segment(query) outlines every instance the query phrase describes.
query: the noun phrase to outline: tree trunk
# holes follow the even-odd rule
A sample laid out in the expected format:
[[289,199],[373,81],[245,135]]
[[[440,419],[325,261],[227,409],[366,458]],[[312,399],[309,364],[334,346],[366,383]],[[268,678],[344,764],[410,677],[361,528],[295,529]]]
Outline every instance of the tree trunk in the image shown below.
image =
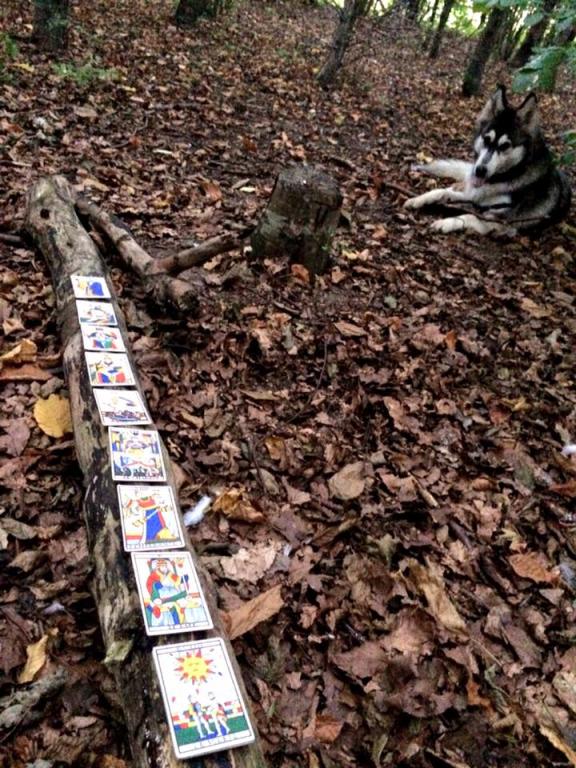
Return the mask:
[[286,253],[292,260],[304,265],[312,275],[322,274],[328,265],[333,237],[340,217],[341,195],[336,182],[325,173],[306,167],[286,169],[279,174],[269,203],[252,237],[251,243],[255,257],[260,259]]
[[33,37],[40,49],[47,52],[56,53],[66,49],[68,42],[70,0],[34,0]]
[[550,22],[550,15],[557,4],[558,0],[544,0],[542,9],[545,15],[543,19],[529,28],[523,41],[515,53],[510,62],[512,67],[516,68],[520,68],[524,66],[532,55],[534,50],[542,41]]
[[204,16],[211,17],[216,16],[221,9],[222,3],[218,0],[179,0],[175,15],[175,21],[177,26],[181,28],[189,28],[194,26],[200,17]]
[[351,41],[355,24],[359,15],[359,0],[345,0],[344,8],[339,13],[339,21],[335,30],[331,47],[325,62],[318,76],[318,81],[322,88],[327,88],[333,85],[337,74],[341,67],[346,52]]
[[438,25],[431,44],[429,52],[429,57],[433,59],[437,58],[439,51],[442,39],[450,14],[455,3],[455,0],[444,0],[444,1]]
[[[76,216],[72,191],[64,177],[43,178],[34,184],[28,196],[25,227],[48,262],[52,275],[63,347],[64,367],[70,397],[76,452],[86,488],[83,510],[94,571],[93,587],[106,653],[106,662],[114,675],[125,717],[126,732],[132,751],[132,766],[138,768],[266,768],[258,743],[235,750],[193,760],[182,761],[175,758],[151,654],[154,641],[145,634],[129,559],[122,549],[116,488],[111,476],[107,428],[102,426],[86,371],[82,341],[70,278],[71,274],[107,275],[95,245]],[[225,634],[212,592],[211,584],[203,568],[196,563],[216,632],[221,636]],[[125,323],[114,296],[112,300],[125,343],[128,338]],[[169,458],[163,449],[169,484],[175,489]],[[232,651],[231,657],[239,684],[248,702]],[[178,641],[190,639],[190,634],[178,636]],[[188,542],[188,550],[195,557]]]
[[474,50],[469,60],[463,80],[462,89],[462,95],[468,97],[480,93],[484,71],[493,49],[496,42],[498,29],[505,17],[505,12],[501,9],[496,7],[492,9],[487,19],[487,21]]
[[427,48],[430,46],[435,34],[435,24],[437,12],[440,4],[440,0],[434,0],[430,17],[428,22],[429,26],[425,44]]

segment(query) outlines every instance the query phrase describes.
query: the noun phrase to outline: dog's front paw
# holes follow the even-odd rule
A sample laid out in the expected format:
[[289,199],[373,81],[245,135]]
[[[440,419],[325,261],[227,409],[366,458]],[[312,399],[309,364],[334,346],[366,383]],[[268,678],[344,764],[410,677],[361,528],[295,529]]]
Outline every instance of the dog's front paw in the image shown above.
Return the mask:
[[406,209],[416,209],[420,208],[424,205],[421,201],[422,195],[416,197],[410,198],[406,200],[403,206]]
[[465,227],[465,222],[460,218],[456,217],[452,217],[435,221],[430,225],[432,230],[438,232],[445,234],[462,231]]

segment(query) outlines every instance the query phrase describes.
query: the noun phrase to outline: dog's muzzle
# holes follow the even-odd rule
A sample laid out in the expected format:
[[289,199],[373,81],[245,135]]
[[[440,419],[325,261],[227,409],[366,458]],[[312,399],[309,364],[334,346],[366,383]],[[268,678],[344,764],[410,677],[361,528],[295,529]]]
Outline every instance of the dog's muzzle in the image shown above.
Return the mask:
[[485,183],[487,175],[487,170],[486,166],[479,165],[474,167],[472,177],[472,187],[480,187]]

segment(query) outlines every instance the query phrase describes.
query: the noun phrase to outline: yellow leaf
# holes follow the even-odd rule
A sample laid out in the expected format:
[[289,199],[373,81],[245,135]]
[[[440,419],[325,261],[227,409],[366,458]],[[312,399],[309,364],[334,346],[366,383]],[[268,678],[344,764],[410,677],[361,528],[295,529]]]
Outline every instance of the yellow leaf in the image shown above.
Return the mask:
[[36,360],[37,350],[37,346],[33,341],[25,339],[10,350],[4,354],[0,356],[0,362],[7,362],[16,363],[23,362],[30,362]]
[[72,432],[72,422],[69,402],[66,398],[53,394],[47,399],[39,399],[34,406],[34,417],[38,425],[43,432],[53,437],[61,437],[66,433]]
[[49,638],[49,634],[46,634],[36,643],[28,645],[26,650],[27,656],[27,660],[24,668],[18,677],[18,681],[21,685],[32,681],[37,673],[43,666],[46,660],[46,648]]

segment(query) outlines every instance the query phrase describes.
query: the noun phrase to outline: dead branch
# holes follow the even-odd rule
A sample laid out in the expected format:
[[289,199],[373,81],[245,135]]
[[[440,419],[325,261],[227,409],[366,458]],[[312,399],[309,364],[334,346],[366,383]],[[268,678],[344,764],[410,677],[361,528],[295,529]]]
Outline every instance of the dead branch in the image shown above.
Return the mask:
[[157,268],[169,274],[177,274],[194,266],[199,266],[215,256],[242,247],[244,239],[250,236],[253,231],[253,226],[235,233],[212,238],[196,246],[181,251],[175,255],[163,258],[156,261]]
[[83,216],[87,217],[94,227],[108,238],[116,248],[124,263],[142,279],[145,290],[151,294],[158,303],[163,304],[169,302],[181,311],[195,311],[198,306],[198,299],[196,287],[187,282],[171,277],[158,264],[136,241],[127,226],[114,216],[107,213],[83,197],[78,196],[75,201],[76,208]]

